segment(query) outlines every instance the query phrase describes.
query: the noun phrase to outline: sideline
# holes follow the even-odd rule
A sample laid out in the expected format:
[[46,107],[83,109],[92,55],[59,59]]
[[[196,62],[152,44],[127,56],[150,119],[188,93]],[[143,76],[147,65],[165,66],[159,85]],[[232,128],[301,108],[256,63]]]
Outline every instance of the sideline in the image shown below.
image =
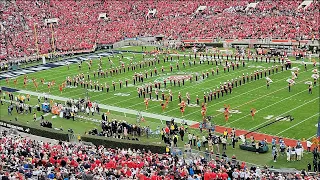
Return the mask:
[[[144,117],[152,118],[166,121],[171,121],[173,117],[166,116],[157,114],[150,113],[124,108],[102,104],[98,104],[101,109],[102,109],[119,112],[129,114],[136,115],[140,112]],[[17,90],[16,92],[24,94],[27,94],[38,97],[38,96],[42,96],[46,95],[49,99],[57,100],[65,102],[71,99],[69,98],[68,98],[41,93],[31,91],[23,90]],[[190,126],[198,123],[198,122],[190,120],[178,118],[174,118],[175,122],[182,123],[186,123]]]

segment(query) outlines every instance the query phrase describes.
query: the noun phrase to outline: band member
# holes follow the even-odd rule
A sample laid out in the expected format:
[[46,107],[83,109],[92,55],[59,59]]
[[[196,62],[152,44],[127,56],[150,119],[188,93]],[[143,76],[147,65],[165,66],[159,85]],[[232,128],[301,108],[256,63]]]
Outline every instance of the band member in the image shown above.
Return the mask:
[[188,92],[186,94],[187,102],[188,106],[190,103],[190,96]]
[[266,86],[267,84],[267,89],[269,89],[270,83],[267,79]]
[[199,105],[199,98],[197,94],[196,99],[196,104]]
[[250,112],[251,112],[252,120],[254,120],[254,116],[256,112],[256,109],[252,108]]
[[156,100],[160,99],[159,98],[158,92],[159,93],[157,89],[155,91],[156,96]]
[[288,87],[288,91],[291,92],[291,88],[292,84],[289,82]]
[[178,94],[179,102],[180,104],[182,100],[181,97],[181,93],[179,92]]
[[310,95],[311,93],[312,95],[312,85],[309,85],[308,91]]
[[165,95],[163,89],[162,91],[162,101],[166,100],[165,99]]
[[145,98],[144,102],[146,107],[146,110],[148,110],[148,106],[149,100],[148,98]]

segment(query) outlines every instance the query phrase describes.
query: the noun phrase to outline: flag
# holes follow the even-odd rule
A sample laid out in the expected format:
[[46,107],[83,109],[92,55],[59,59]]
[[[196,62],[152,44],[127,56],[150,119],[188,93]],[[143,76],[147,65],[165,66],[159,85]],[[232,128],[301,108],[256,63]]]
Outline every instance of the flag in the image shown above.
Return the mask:
[[317,137],[319,141],[320,139],[320,118],[319,116],[318,122],[317,133]]

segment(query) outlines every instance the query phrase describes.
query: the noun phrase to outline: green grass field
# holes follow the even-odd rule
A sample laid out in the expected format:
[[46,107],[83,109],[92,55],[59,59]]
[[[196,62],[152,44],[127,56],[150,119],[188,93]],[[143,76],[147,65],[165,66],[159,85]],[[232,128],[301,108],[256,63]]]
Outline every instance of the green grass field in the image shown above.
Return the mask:
[[[132,79],[135,72],[153,71],[154,67],[147,67],[105,78],[100,78],[96,77],[93,81],[98,81],[103,84],[106,83],[110,85],[110,92],[92,92],[80,87],[74,88],[65,88],[61,95],[58,85],[65,81],[67,76],[72,77],[80,73],[88,74],[93,79],[93,71],[98,69],[99,60],[94,58],[90,72],[86,63],[83,63],[82,70],[78,70],[78,64],[71,64],[69,69],[65,66],[60,67],[34,73],[28,75],[28,79],[36,78],[39,84],[40,78],[44,78],[46,83],[55,80],[56,84],[51,90],[50,94],[63,97],[76,99],[83,98],[87,96],[93,101],[103,104],[173,117],[176,117],[198,122],[202,122],[201,107],[187,107],[182,118],[179,108],[178,92],[180,92],[185,101],[186,92],[190,94],[192,104],[195,104],[197,94],[201,104],[203,101],[203,93],[217,88],[219,84],[246,74],[261,69],[266,69],[272,66],[279,65],[278,63],[271,63],[246,61],[246,68],[240,65],[239,69],[234,70],[230,69],[230,72],[223,72],[223,65],[218,65],[219,69],[219,74],[211,75],[211,70],[217,68],[215,64],[211,65],[206,63],[193,65],[189,68],[188,61],[188,54],[185,60],[186,65],[185,69],[182,65],[183,56],[181,56],[179,62],[177,57],[173,55],[173,61],[163,62],[164,55],[159,55],[160,63],[156,65],[158,72],[158,76],[149,77],[142,83],[137,83],[134,87]],[[310,138],[316,134],[316,126],[319,115],[319,86],[314,87],[312,94],[308,94],[308,88],[307,81],[313,82],[313,78],[311,78],[313,68],[312,65],[307,65],[308,70],[304,71],[304,66],[299,63],[294,63],[293,67],[300,68],[298,77],[295,81],[295,85],[291,87],[291,92],[288,92],[288,83],[286,80],[291,78],[291,70],[282,72],[280,67],[278,73],[268,75],[273,81],[267,90],[265,77],[259,80],[246,82],[244,85],[233,88],[232,93],[219,98],[207,103],[207,115],[213,116],[213,122],[217,125],[247,130],[252,130],[274,120],[278,117],[289,115],[294,116],[294,121],[281,121],[275,124],[262,129],[259,132],[267,134],[295,139]],[[184,86],[171,86],[168,81],[166,90],[162,87],[167,96],[170,88],[173,94],[173,102],[169,102],[167,109],[163,113],[159,101],[150,101],[148,110],[145,110],[144,99],[138,97],[137,88],[147,83],[153,83],[156,81],[162,81],[170,76],[176,76],[178,75],[189,75],[193,76],[193,82],[186,81]],[[264,165],[264,164],[273,165],[277,167],[287,167],[306,168],[306,160],[294,163],[286,163],[284,158],[277,163],[272,163],[270,154],[258,155],[248,152],[230,149],[226,152],[231,156],[234,152],[241,159],[252,163]],[[78,135],[97,127],[98,129],[100,124],[89,122],[83,119],[77,118],[76,122],[66,120],[58,118],[53,119],[47,118],[53,122],[54,127],[72,128]],[[25,89],[23,86],[23,76],[19,76],[17,86],[15,87],[12,79],[8,85],[4,80],[0,81],[1,86],[12,87],[20,90],[37,91],[31,81]],[[131,123],[136,123],[135,115],[126,114],[124,118],[124,112],[117,112],[111,111],[111,118],[120,119],[124,119]],[[123,64],[128,65],[130,61],[136,62],[142,60],[142,54],[135,54],[124,52]],[[233,113],[228,122],[225,121],[223,112],[218,111],[225,105],[230,105],[232,111],[237,109],[238,113]],[[141,125],[148,125],[153,129],[164,126],[159,119],[146,118],[146,122],[142,122]],[[32,121],[32,115],[18,115],[19,122],[28,119],[30,124],[38,125]],[[1,118],[6,119],[13,119],[13,117],[7,115],[7,106],[1,106]],[[196,73],[200,75],[208,71],[209,77],[197,82],[194,77]],[[115,56],[109,58],[114,62],[115,66],[120,66],[121,54],[115,54]],[[102,58],[102,69],[111,68],[107,58]],[[119,89],[119,80],[123,81],[123,87],[127,78],[130,86]],[[46,85],[43,86],[39,85],[38,92],[43,92],[48,93],[48,89]],[[257,110],[254,120],[252,120],[250,113],[251,107]],[[122,50],[132,50],[141,51],[141,47],[129,47]],[[150,139],[144,138],[144,140],[152,142],[160,142],[161,139]],[[37,97],[31,97],[30,104],[36,104]],[[116,82],[116,91],[113,91],[112,85],[112,81]],[[180,70],[176,70],[176,63],[180,64]],[[161,66],[165,67],[165,73],[161,73]],[[198,130],[189,130],[194,133],[201,134]],[[146,55],[146,60],[154,58],[152,56]],[[100,119],[100,115],[95,115],[93,118]],[[169,72],[171,64],[173,67],[173,72]],[[155,93],[151,94],[155,99]],[[149,51],[153,47],[148,47]],[[306,157],[312,156],[307,154]]]

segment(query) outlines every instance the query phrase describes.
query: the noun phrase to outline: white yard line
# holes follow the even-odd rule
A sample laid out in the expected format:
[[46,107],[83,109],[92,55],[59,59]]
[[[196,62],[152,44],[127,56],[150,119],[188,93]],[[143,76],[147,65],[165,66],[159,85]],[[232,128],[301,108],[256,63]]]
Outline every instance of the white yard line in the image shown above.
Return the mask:
[[[185,90],[191,88],[196,88],[194,87],[202,84],[200,83],[198,83],[193,86],[191,86],[183,88],[183,90]],[[220,77],[207,80],[208,81],[203,81],[207,83],[207,82],[211,82],[210,81],[219,79],[224,77],[226,76],[220,76]],[[122,101],[115,103],[117,104],[121,102],[127,102],[125,101],[130,100],[136,98],[135,96],[134,98],[132,98]],[[143,102],[130,106],[127,107],[133,107],[137,105],[138,104],[144,104],[144,102]],[[171,92],[174,94],[174,92],[177,93],[182,90],[176,90]],[[196,94],[200,92],[202,92],[205,90],[201,90],[199,91],[195,91],[194,93]],[[156,106],[154,106],[152,107],[147,109],[151,109],[156,108]],[[171,109],[170,111],[165,111],[167,112],[169,112],[175,109]],[[248,83],[245,84],[248,84],[252,82],[254,81],[252,81]],[[184,97],[183,94],[182,97]],[[160,97],[159,97],[160,99],[162,98]],[[217,76],[216,74],[215,76]],[[245,85],[244,83],[243,85]]]
[[[256,111],[256,113],[257,113],[262,110],[266,109],[272,106],[288,99],[293,97],[294,96],[295,96],[304,92],[306,91],[304,90],[296,94],[290,96],[279,101],[278,101],[275,103],[269,105]],[[233,124],[234,123],[242,119],[251,115],[252,114],[248,114],[231,122],[226,124],[227,125]],[[241,105],[235,108],[237,108],[241,106],[246,105],[244,104]],[[256,99],[254,100],[260,99],[260,97]]]
[[[212,75],[209,75],[213,78],[207,78],[208,79],[203,80],[203,82],[209,82],[225,77],[229,75],[226,75],[222,76],[218,75],[215,75],[212,77]],[[194,85],[194,86],[186,87],[183,88],[183,90],[191,88],[195,88],[193,87],[196,86],[201,85],[202,82],[198,83],[195,83],[195,79],[193,79]],[[135,97],[129,98],[125,100],[117,102],[116,104],[128,101],[129,100],[134,99],[136,98],[136,94]],[[101,102],[103,102],[107,101],[111,99],[117,98],[117,96],[109,98],[107,98],[102,100]],[[240,72],[246,71],[248,69],[244,69],[244,70],[237,71],[233,71],[232,75],[233,74],[236,74]],[[137,93],[136,88],[135,90],[127,92],[125,93],[131,93],[135,94]],[[177,93],[182,90],[173,90],[172,93]],[[167,83],[167,88],[171,87],[169,83],[171,82]],[[93,97],[100,96],[98,95],[94,95],[96,96],[91,96]],[[137,103],[140,104],[144,104],[144,102],[140,102],[142,103]],[[191,83],[188,81],[184,82],[187,83]],[[116,91],[108,91],[111,92],[115,92],[116,94]],[[161,84],[162,87],[165,85]],[[215,77],[218,76],[218,78]],[[201,78],[203,77],[198,77]],[[134,105],[135,106],[138,104]],[[192,67],[191,69],[193,69]]]
[[[249,91],[247,91],[244,93],[242,93],[236,96],[234,96],[230,98],[224,100],[220,102],[216,103],[213,104],[208,106],[207,108],[211,107],[224,102],[232,99],[236,98],[245,94],[247,94],[251,92],[261,88],[266,87],[266,85],[261,85],[263,86],[259,86],[258,88],[253,89]],[[274,83],[277,82],[285,80],[283,79],[288,79],[286,78],[281,79],[276,81],[274,81]],[[191,112],[193,113],[186,114],[185,117],[195,113],[198,113],[196,112]],[[257,82],[255,81],[249,81],[251,82],[245,84],[243,85],[249,84],[253,82]],[[222,113],[221,113],[217,115],[215,115],[215,117],[221,114],[224,114]],[[283,72],[285,72],[284,70]],[[241,85],[240,87],[242,87]],[[172,111],[171,109],[170,111]],[[168,110],[167,112],[169,112]]]
[[288,131],[288,130],[293,128],[293,127],[297,126],[302,123],[312,118],[313,118],[313,117],[318,115],[319,117],[319,113],[315,114],[311,116],[306,119],[302,120],[304,121],[299,121],[301,122],[294,124],[296,125],[291,126],[288,128],[287,128],[280,132],[275,135],[277,135],[281,134],[286,131]]
[[307,139],[307,140],[311,140],[313,138],[317,136],[317,134],[316,134],[312,136]]
[[[186,66],[185,70],[191,70],[197,68],[202,65],[201,65],[197,63],[197,65],[192,65],[192,67]],[[78,90],[78,86],[77,88],[76,88],[73,90],[65,92],[65,94],[71,94],[76,91]],[[249,69],[242,69],[244,70],[236,71],[229,71],[233,74],[234,74],[248,70]],[[113,97],[103,99],[101,102],[107,101],[111,99],[117,98],[117,96],[111,96]],[[56,76],[60,78],[63,77],[67,77],[68,73],[62,73],[66,75],[60,76]],[[120,92],[118,91],[112,91],[112,87],[110,87],[110,89],[109,93],[115,92],[114,93]],[[214,65],[208,64],[210,65],[205,64],[203,65],[209,66],[210,66],[213,68],[217,67]],[[125,93],[136,93],[136,88],[135,90],[127,92]],[[107,78],[99,78],[93,80],[97,81],[96,80],[104,79],[104,80],[112,76],[110,76]],[[112,79],[116,82],[119,82],[117,81],[123,78],[118,78],[116,79]],[[90,97],[96,97],[101,95],[102,94],[97,94]],[[82,93],[80,94],[77,95],[81,97],[81,96],[87,94],[85,93]],[[146,82],[144,84],[152,82],[152,80],[148,81],[144,81]],[[120,101],[123,102],[124,102],[128,100],[134,99],[135,97],[134,98],[130,98],[124,101]],[[72,70],[72,73],[76,73],[77,71]],[[151,78],[158,77],[162,77],[160,76],[155,76]],[[146,68],[142,68],[141,70],[146,70]],[[165,67],[169,67],[169,65],[167,64],[168,66],[163,66]],[[124,84],[123,88],[126,88]],[[119,88],[117,85],[117,89],[119,90]],[[210,79],[209,81],[205,81],[207,82],[211,81]],[[80,87],[79,87],[80,89],[84,89]],[[134,71],[130,71],[128,72],[132,72]],[[223,76],[223,77],[227,76],[228,75]],[[216,74],[214,77],[217,76]],[[221,70],[220,73],[222,73]],[[222,76],[220,77],[221,79],[222,77]],[[141,105],[143,103],[142,101]],[[112,78],[114,77],[113,75]],[[167,63],[169,62],[165,62]],[[218,66],[220,66],[219,64]],[[152,70],[151,68],[150,70]],[[148,80],[147,78],[146,80]],[[185,83],[187,83],[186,81]],[[168,84],[170,84],[169,82]],[[86,90],[85,88],[84,90]],[[118,103],[120,103],[119,101]],[[42,88],[41,89],[42,91]],[[45,91],[45,88],[44,89]],[[178,93],[178,90],[177,91]]]
[[318,97],[314,99],[300,105],[294,108],[279,115],[274,118],[273,118],[260,124],[249,129],[248,131],[250,131],[266,123],[270,122],[270,121],[275,119],[277,117],[283,116],[284,115],[303,106],[316,100],[320,98]]
[[[120,112],[128,114],[137,115],[139,111],[134,110],[130,109],[122,108],[114,106],[111,106],[103,104],[98,104],[101,109],[109,110],[113,111]],[[171,121],[172,117],[156,114],[144,112],[141,112],[142,116],[150,118],[158,119],[162,121],[163,120],[167,121]],[[193,125],[198,123],[198,122],[190,120],[178,118],[174,118],[176,123],[177,122],[180,123],[185,122],[189,125]],[[34,92],[32,91],[20,90],[19,93],[32,95],[35,96],[41,96],[44,94],[42,93]],[[70,100],[70,98],[68,98],[57,96],[51,95],[47,95],[49,99],[52,99],[66,102],[64,101]]]

